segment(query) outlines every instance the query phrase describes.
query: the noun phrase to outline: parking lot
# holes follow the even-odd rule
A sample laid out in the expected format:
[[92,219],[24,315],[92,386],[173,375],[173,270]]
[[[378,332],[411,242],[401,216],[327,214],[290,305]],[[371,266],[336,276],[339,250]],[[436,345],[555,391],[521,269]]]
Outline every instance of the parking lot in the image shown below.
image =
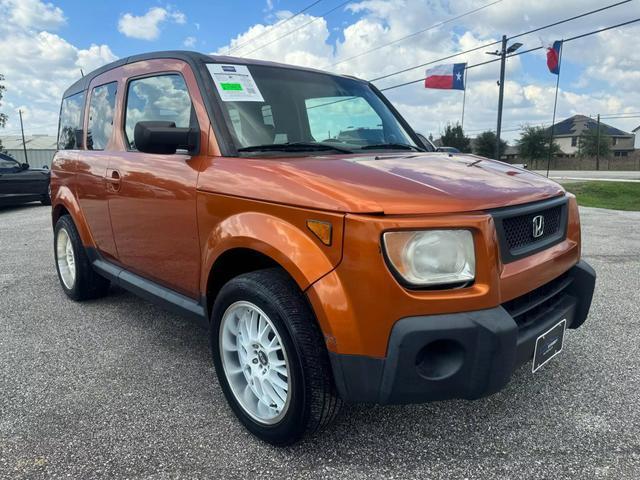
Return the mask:
[[584,255],[599,274],[591,315],[582,329],[569,332],[563,353],[533,376],[528,365],[517,371],[508,387],[494,396],[474,402],[454,401],[412,406],[348,406],[330,430],[295,447],[279,449],[260,443],[244,430],[229,411],[214,376],[205,328],[114,288],[109,297],[79,305],[67,299],[59,287],[53,262],[49,207],[34,206],[0,209],[0,478],[350,478],[479,478],[502,479],[585,478],[640,479],[640,213],[582,208]]

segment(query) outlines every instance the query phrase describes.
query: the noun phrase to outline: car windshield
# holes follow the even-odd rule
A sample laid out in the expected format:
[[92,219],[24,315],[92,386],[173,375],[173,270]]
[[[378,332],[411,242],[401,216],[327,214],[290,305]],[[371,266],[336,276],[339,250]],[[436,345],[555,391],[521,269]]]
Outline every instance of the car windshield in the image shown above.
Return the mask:
[[299,152],[318,152],[324,154],[357,152],[361,150],[421,150],[381,98],[363,81],[326,74],[293,69],[255,65],[207,64],[226,114],[226,120],[239,152],[249,152],[253,155],[284,151]]
[[14,160],[4,158],[0,158],[0,170],[8,170],[17,168],[20,165]]

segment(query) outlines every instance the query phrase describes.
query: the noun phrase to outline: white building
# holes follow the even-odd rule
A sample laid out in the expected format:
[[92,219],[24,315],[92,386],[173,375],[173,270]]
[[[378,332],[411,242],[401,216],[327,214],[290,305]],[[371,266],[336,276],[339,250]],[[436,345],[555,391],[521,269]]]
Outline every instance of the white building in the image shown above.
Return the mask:
[[[57,137],[49,135],[31,135],[25,137],[27,156],[26,162],[33,168],[41,168],[44,166],[50,167],[54,155],[57,150]],[[21,135],[9,135],[7,136],[0,136],[0,140],[2,147],[7,153],[10,156],[22,163],[25,163],[25,157],[22,138]]]

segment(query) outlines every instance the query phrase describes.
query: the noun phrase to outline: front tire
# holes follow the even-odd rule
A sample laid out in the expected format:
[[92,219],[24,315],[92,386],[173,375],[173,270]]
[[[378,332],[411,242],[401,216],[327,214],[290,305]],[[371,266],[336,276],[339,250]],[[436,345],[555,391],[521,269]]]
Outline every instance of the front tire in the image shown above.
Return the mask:
[[55,262],[61,286],[66,294],[74,300],[79,301],[101,297],[107,294],[110,282],[96,273],[92,267],[74,223],[69,215],[63,215],[58,219],[54,231],[54,248]]
[[280,446],[294,443],[307,434],[311,434],[328,424],[335,418],[342,403],[336,392],[326,348],[313,314],[302,293],[286,273],[279,269],[267,269],[241,275],[228,282],[221,290],[213,307],[210,337],[213,359],[221,388],[234,413],[248,430],[262,440]]

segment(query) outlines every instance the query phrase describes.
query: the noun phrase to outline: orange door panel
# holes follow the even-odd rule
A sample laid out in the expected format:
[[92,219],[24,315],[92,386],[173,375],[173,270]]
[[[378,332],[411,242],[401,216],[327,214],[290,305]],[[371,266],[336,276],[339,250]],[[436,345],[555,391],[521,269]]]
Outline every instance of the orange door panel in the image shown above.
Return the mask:
[[[209,124],[193,73],[187,63],[177,60],[151,60],[126,65],[117,70],[122,86],[119,90],[114,128],[114,147],[110,153],[110,162],[104,173],[108,191],[108,204],[118,260],[126,269],[193,298],[200,298],[199,285],[201,257],[196,212],[196,186],[202,154],[190,155],[185,153],[165,154],[150,154],[137,151],[133,142],[133,129],[138,121],[175,120],[176,126],[182,127],[184,123],[199,127],[201,132],[199,152],[207,153]],[[152,104],[153,97],[159,100]]]
[[193,165],[199,161],[186,155],[153,155],[134,152],[122,152],[114,157],[109,166],[110,174],[119,176],[119,180],[110,196],[109,205],[119,261],[128,269],[193,297],[197,297],[200,267],[199,243],[196,216],[196,191],[197,171]]

